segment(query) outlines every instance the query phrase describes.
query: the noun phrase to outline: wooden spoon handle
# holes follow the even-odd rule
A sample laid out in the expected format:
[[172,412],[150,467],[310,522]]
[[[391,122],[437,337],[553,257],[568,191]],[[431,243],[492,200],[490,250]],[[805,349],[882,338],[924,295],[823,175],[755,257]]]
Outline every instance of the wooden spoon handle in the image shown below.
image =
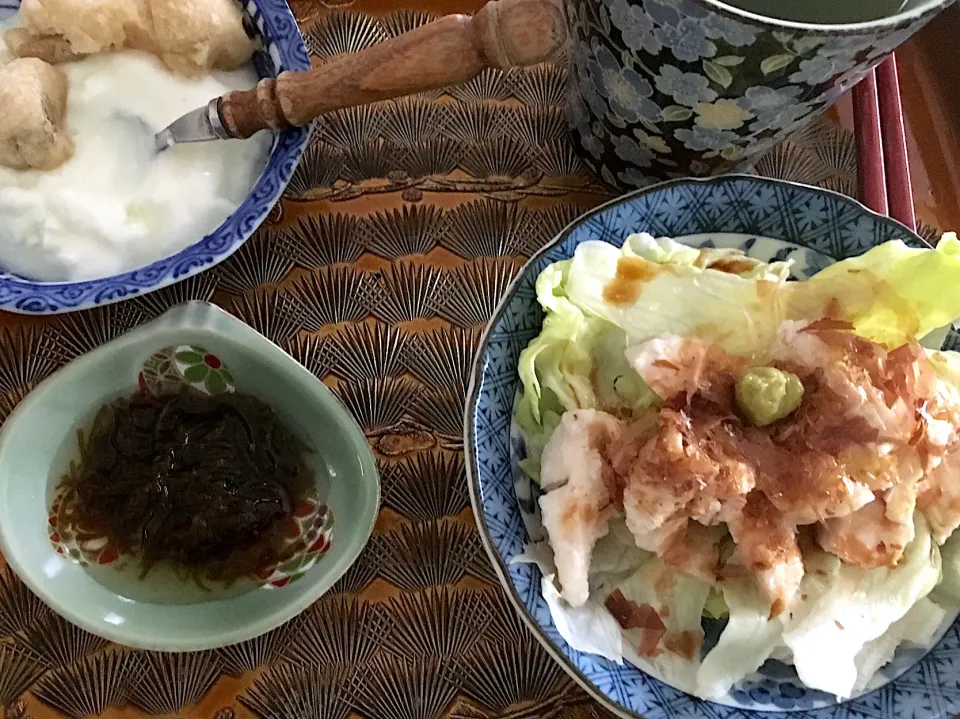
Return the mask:
[[496,0],[487,4],[474,16],[450,15],[357,53],[340,57],[307,72],[283,72],[276,80],[264,79],[252,90],[231,92],[220,99],[219,108],[222,123],[231,137],[246,138],[263,129],[281,130],[291,126],[306,125],[320,115],[331,111],[463,83],[489,68],[503,69],[533,65],[548,60],[558,52],[566,40],[566,26],[561,0]]

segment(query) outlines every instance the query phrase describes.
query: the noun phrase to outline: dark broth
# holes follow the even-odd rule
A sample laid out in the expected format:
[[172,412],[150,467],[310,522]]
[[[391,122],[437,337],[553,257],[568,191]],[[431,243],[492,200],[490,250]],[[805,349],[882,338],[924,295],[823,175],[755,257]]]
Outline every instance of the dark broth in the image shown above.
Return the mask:
[[229,584],[283,561],[297,550],[285,541],[284,528],[298,504],[313,492],[316,478],[305,460],[308,450],[268,405],[249,395],[233,393],[210,396],[188,389],[159,398],[143,392],[103,406],[82,439],[80,457],[63,481],[74,501],[63,515],[74,530],[101,533],[121,552],[139,559],[141,579],[160,563],[170,564],[178,573],[186,573],[202,584],[213,581]]

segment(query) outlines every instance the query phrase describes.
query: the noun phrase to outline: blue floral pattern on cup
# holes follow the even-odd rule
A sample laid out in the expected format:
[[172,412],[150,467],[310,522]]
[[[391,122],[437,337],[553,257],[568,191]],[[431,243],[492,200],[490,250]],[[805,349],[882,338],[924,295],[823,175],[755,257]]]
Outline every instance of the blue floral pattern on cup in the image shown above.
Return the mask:
[[[276,136],[267,164],[246,200],[213,232],[178,253],[131,272],[92,281],[76,282],[40,282],[7,273],[0,269],[0,309],[25,314],[54,314],[110,304],[161,289],[204,271],[228,258],[251,236],[280,198],[306,148],[310,133],[310,128],[291,128]],[[294,17],[285,0],[245,0],[242,4],[247,25],[258,37],[261,47],[254,55],[254,64],[261,77],[276,77],[280,72],[309,70],[311,66],[302,38]],[[0,0],[0,20],[4,20],[19,8],[19,0]]]
[[587,164],[610,184],[641,187],[664,177],[711,174],[749,163],[811,121],[951,1],[945,0],[921,15],[900,22],[862,26],[807,26],[763,20],[707,0],[565,0],[573,44],[567,120]]

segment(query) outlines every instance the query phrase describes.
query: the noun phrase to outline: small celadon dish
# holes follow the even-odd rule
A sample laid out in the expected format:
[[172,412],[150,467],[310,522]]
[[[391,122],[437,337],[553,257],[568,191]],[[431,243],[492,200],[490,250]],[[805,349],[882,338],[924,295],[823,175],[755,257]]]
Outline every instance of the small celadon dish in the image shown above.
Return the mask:
[[[0,547],[6,560],[27,586],[55,611],[83,629],[123,645],[162,651],[193,651],[229,645],[256,637],[290,620],[314,602],[347,571],[369,539],[377,515],[380,488],[375,462],[365,436],[350,414],[320,380],[266,338],[210,303],[192,302],[174,307],[162,316],[74,360],[37,387],[9,417],[0,432]],[[186,385],[210,395],[238,390],[266,401],[311,450],[307,460],[316,475],[316,491],[296,508],[286,533],[294,548],[284,562],[224,587],[200,586],[162,567],[141,579],[136,559],[118,552],[106,537],[88,531],[68,531],[61,519],[65,498],[61,483],[78,454],[78,433],[107,401],[142,391],[158,394]]]

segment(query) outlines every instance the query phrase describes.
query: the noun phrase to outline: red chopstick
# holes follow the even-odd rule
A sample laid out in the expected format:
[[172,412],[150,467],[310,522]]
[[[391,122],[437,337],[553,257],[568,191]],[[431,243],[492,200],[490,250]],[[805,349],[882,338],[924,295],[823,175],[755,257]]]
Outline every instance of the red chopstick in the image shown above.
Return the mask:
[[853,89],[854,114],[861,200],[874,211],[889,215],[912,229],[916,229],[916,220],[896,60],[892,55]]
[[886,185],[886,176],[879,108],[877,81],[876,74],[872,70],[853,90],[853,104],[855,137],[858,159],[858,176],[861,200],[871,209],[883,215],[888,214],[888,199]]
[[891,216],[912,229],[916,229],[916,222],[914,201],[899,83],[896,56],[891,56],[877,68],[876,75],[883,142],[883,151],[887,170],[886,175],[887,192]]

